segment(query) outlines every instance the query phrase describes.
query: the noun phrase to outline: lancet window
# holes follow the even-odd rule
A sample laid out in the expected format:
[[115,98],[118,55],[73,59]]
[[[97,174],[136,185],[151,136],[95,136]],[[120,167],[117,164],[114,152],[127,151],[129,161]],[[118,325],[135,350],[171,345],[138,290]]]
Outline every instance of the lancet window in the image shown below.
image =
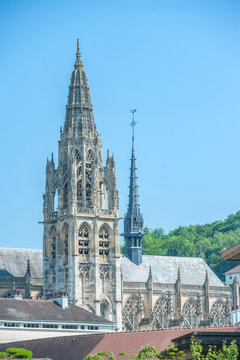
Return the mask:
[[110,305],[107,300],[103,299],[100,304],[100,316],[104,318],[109,320],[110,312]]
[[82,200],[82,179],[80,179],[77,183],[77,200]]
[[152,318],[154,328],[166,328],[168,324],[168,300],[166,296],[161,296],[157,301],[154,307],[152,315],[153,319]]
[[187,321],[187,325],[194,326],[198,325],[197,324],[197,309],[198,309],[196,300],[192,298],[189,298],[185,303],[183,307],[183,316],[186,321]]
[[213,325],[223,325],[225,324],[226,316],[225,302],[222,300],[217,300],[213,305],[210,312],[210,317],[211,317],[213,321]]
[[99,254],[104,256],[108,256],[109,254],[109,245],[110,241],[109,236],[109,230],[107,226],[104,225],[100,228],[99,233]]
[[68,232],[69,228],[67,224],[65,222],[63,230],[63,247],[64,253],[67,258],[68,255]]
[[86,257],[89,253],[89,230],[87,226],[83,224],[84,225],[81,225],[78,231],[78,242],[79,254],[84,256]]
[[94,160],[94,157],[93,152],[90,148],[87,153],[87,155],[86,159],[92,161]]
[[75,151],[76,163],[78,164],[82,159],[80,152],[77,150]]
[[63,207],[66,209],[68,205],[68,184],[67,182],[64,186],[63,191]]
[[51,243],[51,250],[50,248],[52,258],[55,259],[56,249],[56,227],[54,226],[52,226],[50,231]]

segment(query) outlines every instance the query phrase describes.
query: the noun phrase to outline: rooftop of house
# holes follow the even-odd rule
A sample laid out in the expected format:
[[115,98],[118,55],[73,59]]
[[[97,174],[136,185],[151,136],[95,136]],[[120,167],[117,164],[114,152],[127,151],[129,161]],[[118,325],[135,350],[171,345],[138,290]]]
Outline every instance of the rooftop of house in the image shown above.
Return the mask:
[[222,250],[220,254],[223,259],[223,260],[228,261],[233,261],[240,260],[240,243],[237,244],[232,246],[226,249]]
[[75,360],[82,360],[89,354],[94,354],[101,351],[108,352],[113,352],[117,359],[123,358],[119,356],[120,352],[124,352],[128,355],[136,353],[145,345],[156,346],[159,351],[163,351],[172,340],[184,335],[192,333],[194,331],[198,331],[211,333],[222,332],[224,339],[224,334],[231,332],[232,333],[239,331],[239,327],[233,326],[227,327],[214,327],[190,329],[179,329],[157,330],[152,331],[112,333],[87,335],[70,336],[49,338],[9,343],[0,345],[0,351],[4,351],[9,347],[23,347],[33,352],[34,357],[44,358],[48,357],[54,360],[66,360],[66,353],[68,359]]
[[101,324],[107,324],[111,325],[112,322],[98,316],[93,313],[73,304],[69,303],[67,308],[61,307],[57,302],[50,300],[38,300],[22,299],[4,298],[0,298],[0,320],[31,321],[37,321],[66,322],[68,323],[73,322]]
[[224,273],[224,275],[235,274],[240,273],[240,265],[237,266],[231,269]]

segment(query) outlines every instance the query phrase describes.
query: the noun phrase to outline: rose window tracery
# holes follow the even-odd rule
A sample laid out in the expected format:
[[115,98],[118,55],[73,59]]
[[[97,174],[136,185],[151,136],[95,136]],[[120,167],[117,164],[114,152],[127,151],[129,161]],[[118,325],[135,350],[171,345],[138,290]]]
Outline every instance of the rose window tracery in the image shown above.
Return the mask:
[[107,226],[102,226],[99,231],[99,254],[102,255],[108,256],[109,254],[109,242],[110,244],[109,235],[109,230]]
[[182,313],[184,318],[190,326],[196,326],[197,315],[198,305],[196,300],[192,298],[190,298],[184,304]]

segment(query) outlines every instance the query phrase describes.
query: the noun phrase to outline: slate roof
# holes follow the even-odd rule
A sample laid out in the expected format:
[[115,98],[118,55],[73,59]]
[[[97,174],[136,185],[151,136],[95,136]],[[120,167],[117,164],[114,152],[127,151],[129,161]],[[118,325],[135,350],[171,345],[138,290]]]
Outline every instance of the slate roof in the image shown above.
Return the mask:
[[233,274],[240,273],[240,265],[237,266],[231,269],[224,273],[224,275]]
[[121,261],[123,277],[123,282],[145,282],[148,280],[150,265],[152,270],[153,282],[158,283],[167,283],[174,284],[177,279],[178,268],[180,268],[182,284],[195,285],[203,285],[206,274],[206,269],[208,272],[209,282],[210,286],[220,286],[224,287],[225,286],[204,261],[202,258],[184,257],[144,255],[142,255],[142,264],[137,265],[130,261],[126,256],[122,256]]
[[[180,267],[182,284],[197,285],[203,285],[206,274],[206,269],[208,272],[209,282],[210,286],[225,286],[204,261],[203,258],[165,256],[143,255],[142,258],[143,261],[139,266],[130,261],[126,256],[122,256],[121,261],[123,280],[126,282],[145,282],[148,280],[150,265],[152,269],[153,281],[156,283],[168,283],[173,284],[176,282],[178,269]],[[43,278],[42,265],[42,250],[26,249],[20,249],[0,248],[0,276],[11,276],[22,277],[26,274],[27,260],[30,259],[31,274],[33,278]]]
[[43,265],[42,254],[42,250],[28,249],[3,248],[2,248],[0,248],[0,276],[7,276],[24,277],[26,272],[27,266],[27,259],[30,263],[31,274],[32,278],[42,278],[43,276],[42,263]]
[[0,298],[0,319],[13,320],[36,321],[45,321],[70,322],[100,323],[112,324],[113,323],[96,315],[77,306],[70,303],[68,304],[68,308],[63,309],[62,307],[55,302],[50,300],[36,300],[24,299],[20,300],[9,298]]
[[[159,351],[163,351],[171,341],[173,339],[186,334],[191,333],[195,330],[193,329],[170,329],[166,330],[159,330],[139,332],[114,333],[70,336],[50,338],[41,339],[2,344],[0,346],[0,351],[5,351],[9,347],[23,347],[33,352],[33,357],[45,358],[47,357],[54,360],[65,360],[69,359],[74,360],[83,360],[89,354],[94,354],[98,352],[113,352],[117,359],[124,359],[118,355],[120,352],[124,352],[128,355],[138,352],[144,345],[156,346]],[[239,331],[239,327],[233,327],[197,328],[202,332],[223,332],[223,336],[227,332],[233,333]]]

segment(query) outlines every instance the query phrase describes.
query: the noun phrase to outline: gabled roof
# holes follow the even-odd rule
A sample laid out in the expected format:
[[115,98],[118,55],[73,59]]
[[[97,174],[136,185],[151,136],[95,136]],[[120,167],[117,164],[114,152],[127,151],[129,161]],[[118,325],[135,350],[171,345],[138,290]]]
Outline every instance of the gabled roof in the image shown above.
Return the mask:
[[5,276],[24,277],[27,269],[27,260],[29,260],[31,273],[32,278],[43,278],[43,272],[42,268],[43,264],[42,255],[42,250],[28,249],[4,248],[0,248],[0,276]]
[[[72,336],[58,337],[16,342],[14,343],[0,344],[0,351],[6,351],[7,348],[12,347],[23,347],[33,352],[34,358],[45,358],[47,357],[54,360],[63,360],[67,359],[76,360],[83,360],[89,354],[94,354],[98,352],[113,352],[117,359],[123,359],[123,357],[119,356],[120,352],[124,352],[128,355],[127,358],[132,354],[137,353],[142,347],[147,345],[154,346],[160,351],[163,351],[171,341],[173,339],[186,334],[191,333],[195,330],[193,329],[167,329],[163,330],[159,330],[139,332],[112,333],[87,335]],[[210,332],[214,331],[223,333],[230,332],[234,334],[234,332],[239,331],[239,327],[209,327],[207,328],[201,328],[201,332]]]
[[240,273],[240,265],[237,266],[231,269],[224,273],[224,275],[233,274]]
[[121,261],[123,277],[123,282],[146,282],[148,278],[150,267],[152,271],[153,282],[158,283],[166,283],[175,284],[177,279],[178,267],[180,270],[182,284],[197,285],[203,285],[205,280],[206,271],[208,271],[209,282],[210,286],[219,286],[223,287],[225,286],[209,267],[202,258],[185,257],[145,255],[142,258],[142,262],[139,266],[132,262],[125,256],[121,257]]
[[113,323],[96,315],[77,306],[70,303],[68,304],[68,308],[63,309],[62,307],[55,302],[50,300],[36,300],[24,299],[20,300],[9,298],[0,298],[0,320],[9,320],[40,321],[74,322],[97,323],[111,324]]

